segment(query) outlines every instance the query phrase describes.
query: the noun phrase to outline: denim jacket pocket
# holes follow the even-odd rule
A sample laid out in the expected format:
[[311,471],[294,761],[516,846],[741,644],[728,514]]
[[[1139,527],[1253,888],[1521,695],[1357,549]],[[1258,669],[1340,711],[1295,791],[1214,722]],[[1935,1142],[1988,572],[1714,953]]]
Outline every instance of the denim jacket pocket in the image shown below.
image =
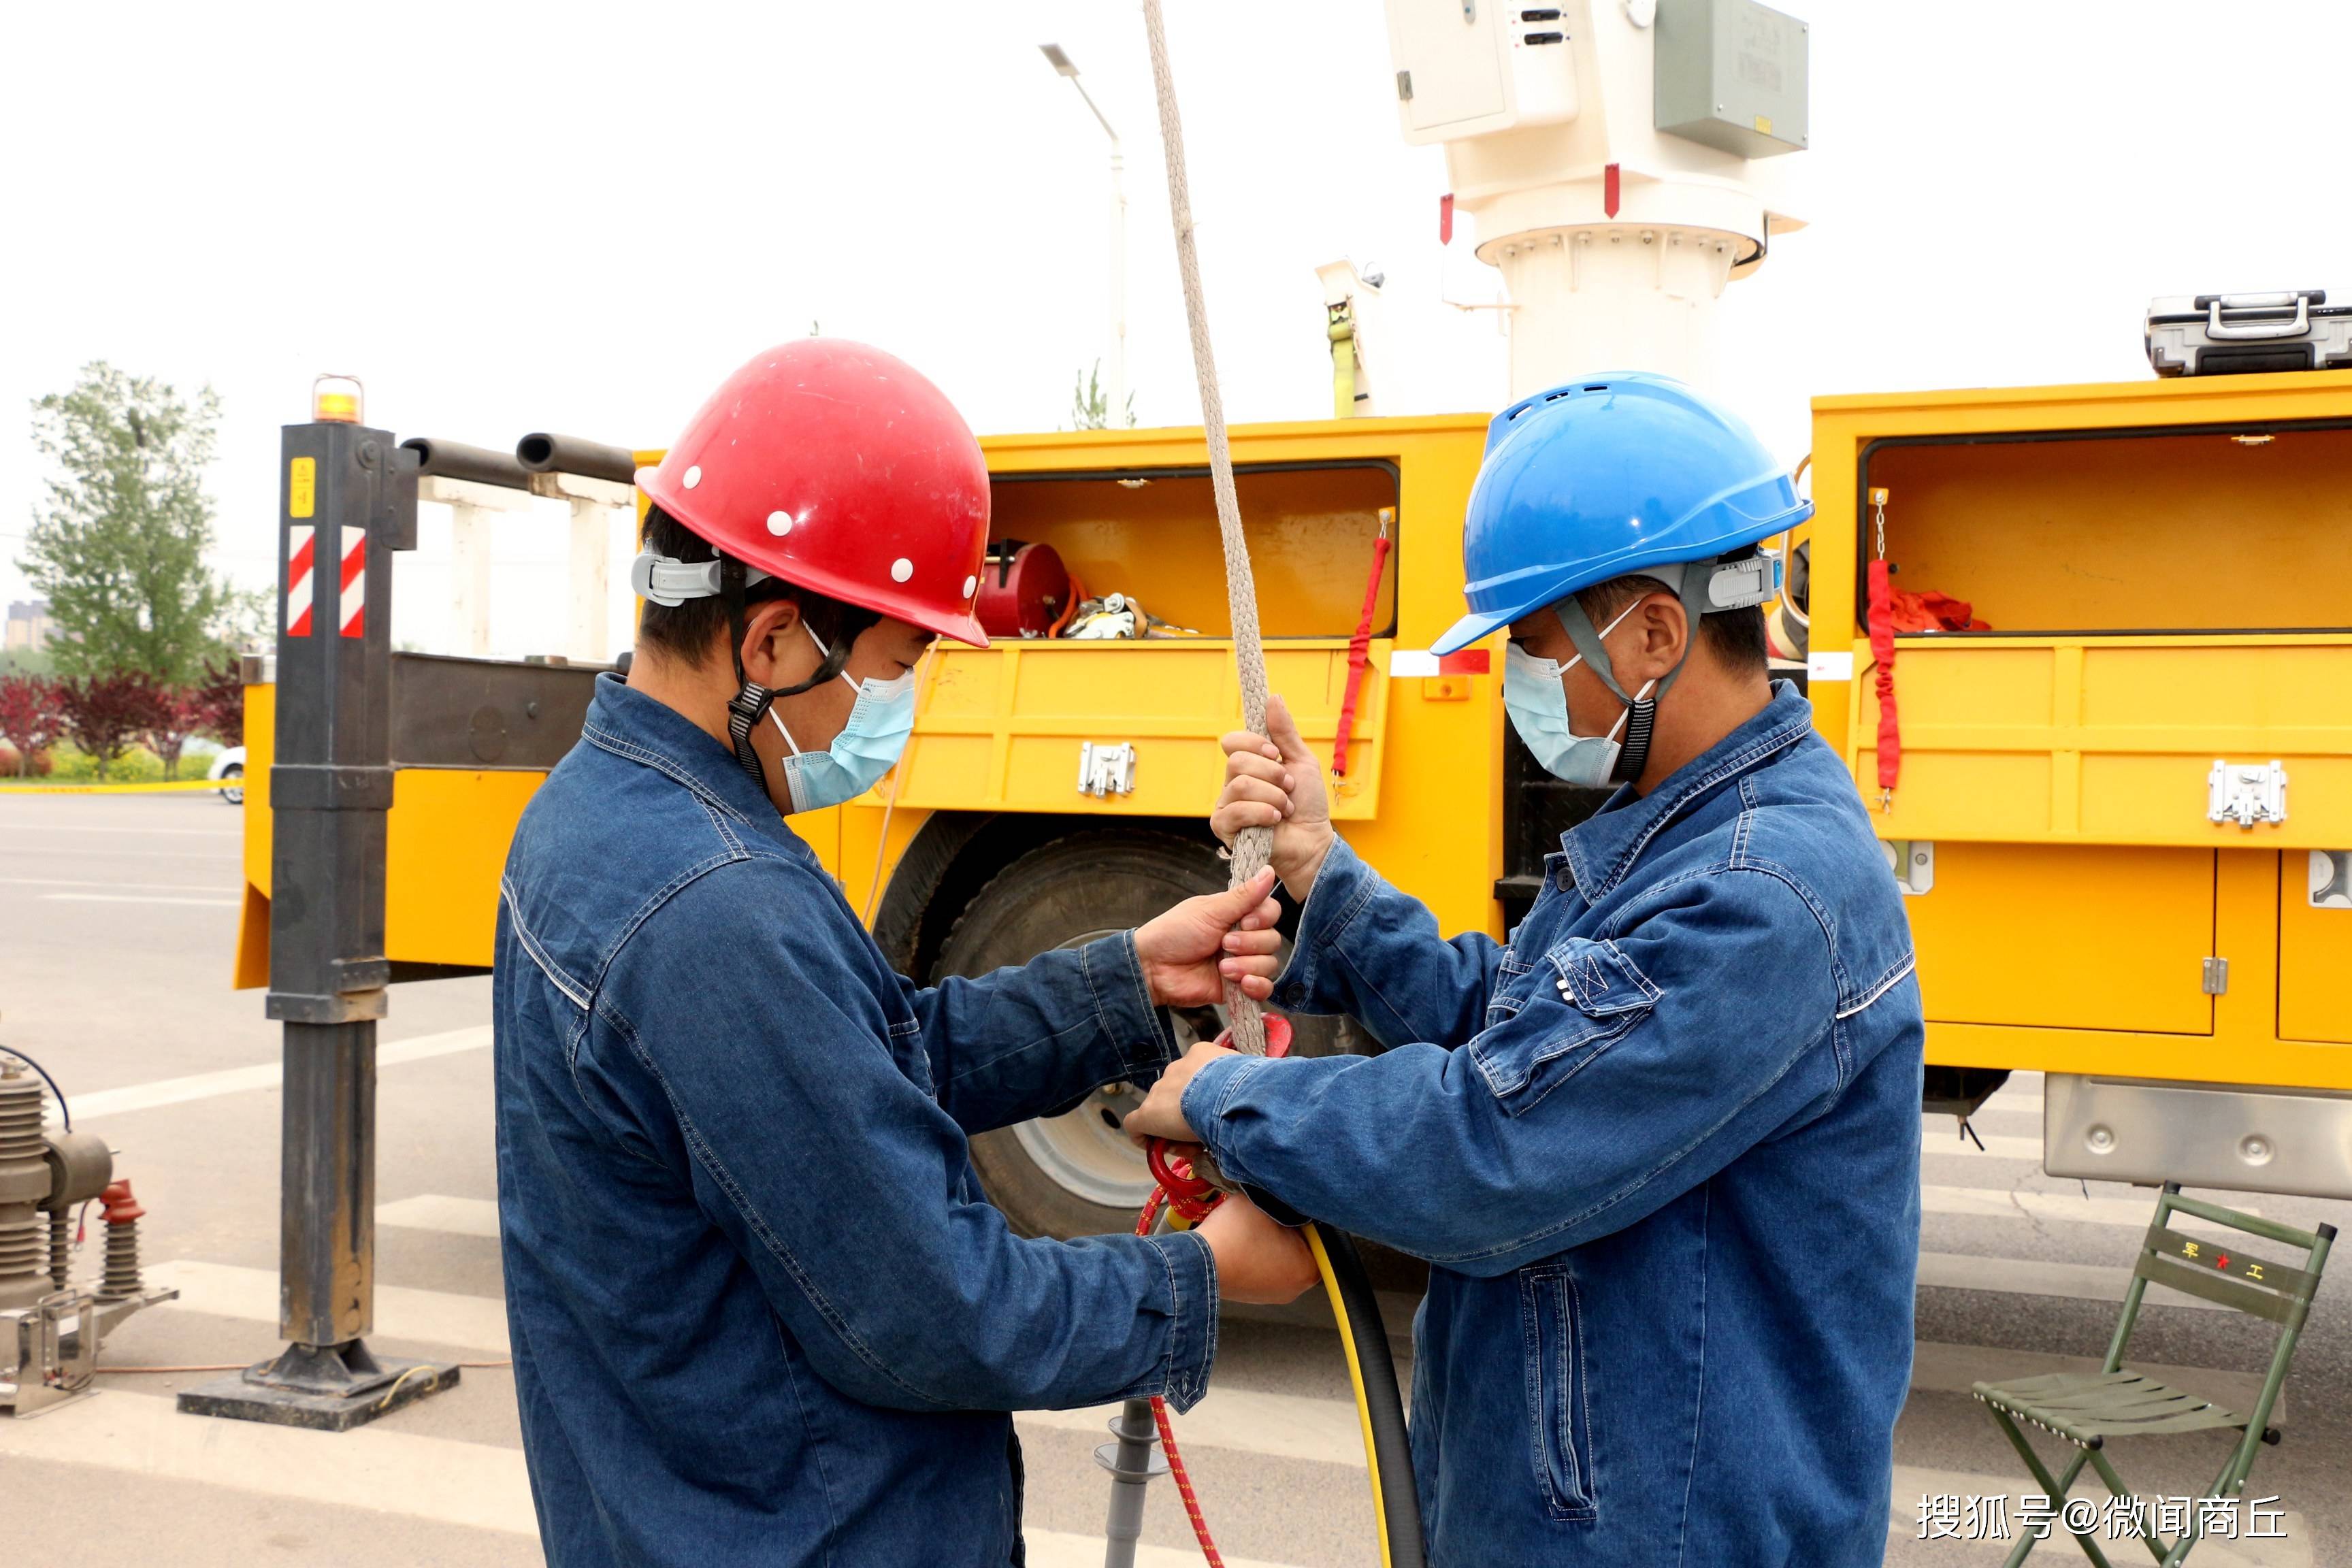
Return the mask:
[[1525,1111],[1628,1032],[1655,1005],[1662,993],[1613,942],[1570,936],[1552,947],[1542,961],[1514,976],[1507,960],[1486,1016],[1486,1032],[1468,1047],[1483,1077],[1510,1115]]
[[1554,1262],[1524,1268],[1518,1274],[1523,1337],[1523,1370],[1528,1405],[1529,1449],[1535,1480],[1548,1513],[1554,1519],[1591,1521],[1597,1510],[1591,1460],[1589,1388],[1583,1364],[1580,1306],[1574,1279],[1564,1263]]
[[1538,966],[1520,956],[1518,950],[1514,946],[1506,948],[1500,956],[1495,985],[1486,1005],[1484,1024],[1488,1029],[1515,1016],[1525,1004]]

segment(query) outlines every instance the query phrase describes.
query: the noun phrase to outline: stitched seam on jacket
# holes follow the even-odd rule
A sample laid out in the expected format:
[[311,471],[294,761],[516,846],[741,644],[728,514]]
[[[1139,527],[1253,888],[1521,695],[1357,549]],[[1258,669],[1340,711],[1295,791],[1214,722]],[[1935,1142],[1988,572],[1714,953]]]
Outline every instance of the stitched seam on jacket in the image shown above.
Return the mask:
[[1784,733],[1770,732],[1717,765],[1713,770],[1690,783],[1668,802],[1659,803],[1655,816],[1633,838],[1604,878],[1600,892],[1604,894],[1614,889],[1652,840],[1701,796],[1725,781],[1799,741],[1807,726],[1793,726]]
[[1687,1559],[1689,1510],[1698,1457],[1706,1387],[1705,1359],[1708,1322],[1706,1306],[1711,1232],[1711,1197],[1713,1180],[1701,1186],[1702,1205],[1699,1285],[1698,1300],[1699,1320],[1698,1373],[1695,1400],[1683,1511],[1677,1532],[1677,1568]]
[[1912,973],[1916,967],[1916,951],[1908,952],[1883,976],[1873,984],[1860,999],[1839,1011],[1836,1016],[1839,1020],[1849,1018],[1867,1009],[1904,979]]
[[671,758],[629,742],[592,723],[583,725],[583,737],[612,752],[656,770],[694,793],[702,801],[750,826],[752,820],[719,797]]
[[[594,1001],[593,1017],[601,1019],[616,1031],[634,1051],[637,1044],[636,1033],[627,1018],[600,994]],[[613,1139],[613,1144],[622,1154],[657,1170],[668,1172],[671,1168],[656,1155],[635,1148],[625,1137]],[[571,1068],[575,1093],[582,1093],[577,1074],[576,1047]],[[586,1030],[584,1026],[580,1037],[584,1040]]]
[[721,852],[687,868],[646,899],[623,922],[599,960],[592,986],[599,991],[624,946],[653,914],[688,886],[711,871],[725,866],[765,858],[789,868],[789,863],[780,858],[757,856],[740,851],[733,853]]
[[1570,1230],[1622,1204],[1690,1155],[1774,1087],[1829,1035],[1833,1023],[1794,1051],[1772,1077],[1697,1137],[1622,1186],[1580,1212],[1550,1226],[1477,1251],[1431,1258],[1431,1261],[1445,1264],[1474,1261],[1507,1255],[1565,1231]]
[[[1132,931],[1125,934],[1124,953],[1130,958],[1129,975],[1136,995],[1140,1016],[1150,1021],[1152,1036],[1150,1046],[1159,1061],[1139,1061],[1127,1042],[1119,1041],[1118,1035],[1106,1025],[1105,1034],[1118,1044],[1121,1057],[1132,1068],[1139,1066],[1165,1066],[1171,1059],[1168,1055],[1169,1042],[1162,1037],[1157,1015],[1144,974],[1139,951],[1135,950]],[[1144,1042],[1136,1041],[1135,1047],[1140,1049]]]
[[[1001,1053],[983,1062],[976,1062],[940,1081],[942,1086],[954,1084],[977,1072],[998,1069],[1019,1058],[1042,1047],[1053,1046],[1070,1034],[1093,1028],[1092,1023],[1081,1022],[1034,1040],[1015,1049]],[[901,1026],[892,1025],[889,1031],[895,1036],[905,1031]],[[906,1028],[919,1028],[919,1021],[911,1021]]]
[[763,1213],[751,1202],[695,1123],[652,1057],[632,1033],[629,1044],[642,1064],[659,1084],[698,1162],[709,1173],[771,1256],[782,1265],[798,1289],[839,1339],[863,1363],[898,1388],[936,1408],[953,1408],[952,1405],[906,1381],[871,1350],[768,1224]]
[[739,854],[743,853],[743,846],[730,826],[724,815],[715,810],[708,801],[698,796],[697,800],[714,827],[730,848]]
[[1359,884],[1337,918],[1318,935],[1318,945],[1336,950],[1339,941],[1383,885],[1381,879],[1370,867],[1359,861]]
[[1334,947],[1333,951],[1339,961],[1366,993],[1377,1001],[1399,1027],[1396,1032],[1404,1039],[1412,1039],[1416,1033],[1401,1010],[1386,997],[1370,973],[1345,952]]
[[1737,867],[1726,861],[1687,871],[1643,889],[1626,907],[1619,911],[1604,928],[1606,939],[1612,942],[1624,935],[1635,918],[1644,915],[1660,894],[1691,881],[1715,878],[1734,870],[1767,878],[1784,885],[1801,900],[1815,918],[1824,938],[1836,995],[1841,1000],[1850,993],[1839,947],[1835,918],[1795,873],[1773,860],[1752,858]]
[[576,1007],[585,1010],[590,1006],[590,987],[571,977],[542,947],[526,921],[511,881],[502,875],[500,889],[515,931],[526,952],[549,981]]
[[785,1380],[807,1440],[809,1453],[818,1475],[828,1522],[824,1540],[824,1560],[827,1564],[835,1561],[832,1546],[840,1532],[842,1521],[825,1464],[824,1447],[800,1389],[798,1373],[793,1362],[793,1348],[782,1319],[772,1311],[768,1314],[782,1352]]

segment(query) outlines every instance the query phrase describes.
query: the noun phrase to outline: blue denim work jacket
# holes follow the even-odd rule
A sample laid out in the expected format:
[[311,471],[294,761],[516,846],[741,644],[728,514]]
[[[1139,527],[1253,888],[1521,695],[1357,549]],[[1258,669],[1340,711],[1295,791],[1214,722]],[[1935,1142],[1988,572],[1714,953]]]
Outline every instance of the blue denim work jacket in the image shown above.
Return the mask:
[[1880,1563],[1888,1530],[1892,1430],[1908,1388],[1916,1252],[1923,1023],[1907,921],[1849,773],[1811,728],[1809,705],[1783,684],[1762,711],[1643,798],[1626,789],[1565,836],[1542,892],[1507,948],[1478,933],[1443,942],[1432,915],[1337,843],[1315,882],[1276,1000],[1287,1009],[1353,1015],[1386,1049],[1377,1057],[1219,1060],[1187,1085],[1183,1110],[1228,1173],[1321,1219],[1432,1261],[1432,1284],[1417,1321],[1412,1439],[1433,1563],[1843,1567]]
[[1024,1240],[981,1195],[966,1136],[1062,1108],[1106,1080],[1152,1080],[1175,1047],[1150,1003],[1129,934],[988,975],[921,989],[893,973],[830,877],[720,743],[669,708],[601,677],[581,743],[554,769],[522,816],[504,874],[495,968],[496,1125],[506,1289],[525,1447],[546,1554],[551,1564],[1017,1564],[1022,1469],[1008,1410],[1081,1405],[1162,1392],[1181,1407],[1201,1396],[1214,1351],[1217,1291],[1211,1254],[1198,1236]]

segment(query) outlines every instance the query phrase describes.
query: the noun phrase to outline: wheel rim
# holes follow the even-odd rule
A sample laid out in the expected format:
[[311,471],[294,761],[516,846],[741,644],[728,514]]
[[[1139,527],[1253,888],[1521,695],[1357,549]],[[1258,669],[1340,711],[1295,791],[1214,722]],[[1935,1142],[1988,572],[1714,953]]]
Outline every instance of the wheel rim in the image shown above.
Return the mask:
[[[1060,1187],[1087,1203],[1119,1210],[1139,1211],[1155,1186],[1142,1155],[1115,1124],[1141,1104],[1142,1095],[1123,1082],[1097,1089],[1079,1106],[1062,1115],[1023,1122],[1013,1129],[1015,1139],[1033,1163]],[[1201,1037],[1198,1016],[1174,1011],[1169,1015],[1180,1054]],[[1077,948],[1117,932],[1097,930],[1059,943],[1061,949]],[[1215,1012],[1217,1026],[1222,1027],[1222,1012]]]

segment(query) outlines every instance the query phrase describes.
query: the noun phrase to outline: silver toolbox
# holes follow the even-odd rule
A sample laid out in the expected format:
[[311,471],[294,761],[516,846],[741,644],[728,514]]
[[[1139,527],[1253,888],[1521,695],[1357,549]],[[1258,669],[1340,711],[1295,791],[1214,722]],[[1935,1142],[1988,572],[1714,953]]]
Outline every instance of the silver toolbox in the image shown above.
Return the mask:
[[2270,373],[2352,366],[2352,305],[2329,305],[2326,290],[2158,298],[2150,301],[2146,317],[2145,342],[2151,365],[2160,376]]

